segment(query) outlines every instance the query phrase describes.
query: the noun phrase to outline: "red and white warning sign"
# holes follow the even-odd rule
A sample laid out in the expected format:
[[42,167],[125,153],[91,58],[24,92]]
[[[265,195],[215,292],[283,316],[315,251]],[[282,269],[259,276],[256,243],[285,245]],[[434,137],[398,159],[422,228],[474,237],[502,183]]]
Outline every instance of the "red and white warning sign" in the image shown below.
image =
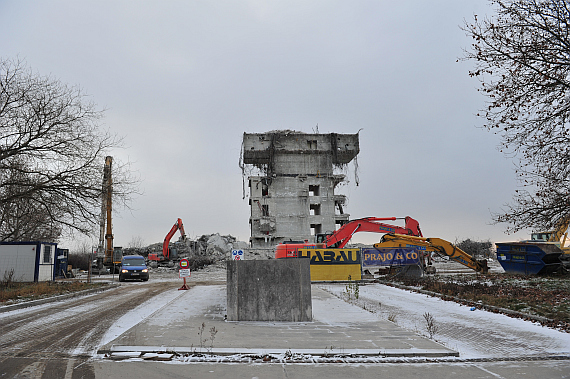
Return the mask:
[[180,269],[188,269],[189,267],[189,260],[185,258],[184,258],[180,260],[179,265]]

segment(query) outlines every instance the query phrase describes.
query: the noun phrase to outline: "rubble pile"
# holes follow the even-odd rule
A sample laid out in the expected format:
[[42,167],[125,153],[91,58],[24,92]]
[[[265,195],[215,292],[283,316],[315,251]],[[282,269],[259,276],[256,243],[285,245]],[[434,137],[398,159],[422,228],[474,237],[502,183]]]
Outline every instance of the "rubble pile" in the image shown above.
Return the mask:
[[[203,235],[195,240],[188,239],[184,240],[180,239],[170,245],[171,254],[175,255],[178,258],[189,258],[202,257],[215,262],[231,259],[231,251],[234,249],[248,249],[248,242],[239,241],[234,237],[230,235],[222,235],[215,233],[216,234]],[[162,253],[162,243],[155,243],[142,248],[127,248],[123,250],[125,255],[138,254],[146,257],[151,253]]]
[[235,237],[228,235],[222,236],[218,233],[214,234],[208,235],[203,235],[195,241],[196,245],[193,250],[193,254],[198,255],[204,255],[219,260],[231,259],[231,251],[234,249],[245,249],[249,247],[248,243],[242,241],[238,241]]

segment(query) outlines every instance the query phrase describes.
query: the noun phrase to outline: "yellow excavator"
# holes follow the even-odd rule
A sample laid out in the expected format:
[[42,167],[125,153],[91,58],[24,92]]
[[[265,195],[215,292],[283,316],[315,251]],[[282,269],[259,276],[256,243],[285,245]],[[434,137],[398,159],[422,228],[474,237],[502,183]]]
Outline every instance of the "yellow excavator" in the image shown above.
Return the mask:
[[487,260],[475,260],[473,257],[449,242],[439,238],[429,238],[395,234],[390,234],[385,234],[381,239],[379,243],[374,244],[374,247],[378,249],[386,248],[409,247],[418,247],[421,251],[432,252],[446,256],[453,260],[474,270],[481,273],[488,273]]
[[565,218],[567,219],[563,219],[559,222],[554,230],[546,232],[539,232],[531,234],[531,241],[547,242],[556,244],[558,246],[567,254],[570,253],[570,247],[566,248],[565,245],[567,239],[568,233],[568,228],[570,224],[570,218]]

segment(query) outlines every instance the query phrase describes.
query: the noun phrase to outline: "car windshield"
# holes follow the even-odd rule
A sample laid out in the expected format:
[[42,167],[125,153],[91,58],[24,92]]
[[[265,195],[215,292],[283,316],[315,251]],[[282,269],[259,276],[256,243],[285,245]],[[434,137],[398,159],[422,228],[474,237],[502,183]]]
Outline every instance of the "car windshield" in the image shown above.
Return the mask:
[[145,264],[145,263],[144,259],[131,259],[127,260],[124,260],[122,265],[125,266],[144,266]]

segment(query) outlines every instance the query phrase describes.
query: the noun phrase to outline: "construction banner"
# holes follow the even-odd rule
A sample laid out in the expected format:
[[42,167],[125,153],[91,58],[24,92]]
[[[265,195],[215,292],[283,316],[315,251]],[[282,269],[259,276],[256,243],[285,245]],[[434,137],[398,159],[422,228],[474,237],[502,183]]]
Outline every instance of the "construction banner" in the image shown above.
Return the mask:
[[379,249],[375,248],[362,249],[363,263],[363,267],[391,266],[414,265],[418,264],[420,262],[421,252],[415,248],[408,247],[410,248],[383,248]]
[[299,249],[299,258],[310,258],[311,281],[340,281],[355,280],[361,280],[361,256],[360,249]]

